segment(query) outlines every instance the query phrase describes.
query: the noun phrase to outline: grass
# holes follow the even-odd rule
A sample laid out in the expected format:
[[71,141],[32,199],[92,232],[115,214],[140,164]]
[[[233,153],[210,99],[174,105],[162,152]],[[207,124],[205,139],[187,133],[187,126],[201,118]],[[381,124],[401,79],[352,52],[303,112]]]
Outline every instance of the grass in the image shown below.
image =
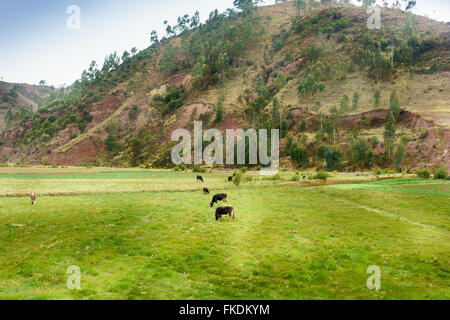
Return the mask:
[[[50,168],[44,169],[38,168],[34,170],[30,169],[25,172],[0,170],[0,196],[27,196],[33,191],[37,192],[39,196],[46,195],[70,195],[124,193],[139,192],[154,192],[169,191],[173,192],[198,191],[205,187],[213,191],[227,190],[237,188],[231,183],[225,183],[232,172],[224,172],[202,173],[205,183],[196,182],[197,173],[191,172],[177,172],[166,170],[143,170],[137,169],[131,170],[127,169],[113,170],[108,171],[102,170],[97,171],[93,169],[78,171],[74,168],[58,169],[54,171]],[[291,181],[294,174],[290,172],[279,173],[275,180],[273,176],[262,176],[254,172],[245,174],[244,184],[248,187],[270,187],[276,184],[282,184]],[[361,177],[341,177],[336,175],[332,181],[337,182],[342,181],[346,182],[361,181]],[[302,183],[314,184],[319,182],[306,181]]]
[[[197,191],[182,194],[163,190],[149,193],[109,194],[39,197],[36,206],[31,206],[27,198],[0,198],[0,299],[446,299],[450,299],[449,234],[450,228],[448,195],[450,191],[448,182],[411,179],[397,179],[392,181],[299,188],[298,184],[269,181],[244,183],[227,191],[231,203],[236,209],[236,220],[215,222],[213,210],[209,208],[210,198]],[[158,181],[163,178],[180,188],[189,187],[194,174],[156,171],[138,172],[128,172],[39,174],[0,176],[0,181],[10,186],[20,182],[56,185],[59,181],[76,189],[80,183],[83,189],[103,183],[129,188],[134,180]],[[381,267],[381,288],[378,292],[366,289],[367,269],[371,264]],[[68,290],[66,269],[72,265],[80,266],[82,290]],[[207,181],[226,187],[225,173],[210,173]],[[281,173],[286,182],[293,173]]]

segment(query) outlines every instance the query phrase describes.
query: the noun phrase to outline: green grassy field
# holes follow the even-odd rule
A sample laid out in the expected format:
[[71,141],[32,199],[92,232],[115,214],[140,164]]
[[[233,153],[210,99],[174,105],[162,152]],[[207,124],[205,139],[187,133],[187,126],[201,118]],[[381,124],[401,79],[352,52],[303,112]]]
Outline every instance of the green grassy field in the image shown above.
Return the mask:
[[[202,186],[192,181],[196,174],[158,171],[53,172],[0,173],[0,299],[450,299],[450,183],[433,180],[401,179],[362,183],[302,187],[302,183],[288,182],[292,173],[283,173],[280,181],[258,180],[235,187],[225,182],[226,173],[207,173],[205,184],[215,192],[226,190],[232,205],[236,206],[236,220],[215,222],[213,209],[209,208],[210,197],[198,191]],[[82,272],[81,290],[68,290],[66,269],[72,265],[79,266]],[[377,291],[367,289],[367,267],[374,264],[381,268],[381,289]],[[75,193],[67,196],[39,196],[36,206],[31,206],[28,198],[3,196],[30,192],[30,189],[43,193]]]

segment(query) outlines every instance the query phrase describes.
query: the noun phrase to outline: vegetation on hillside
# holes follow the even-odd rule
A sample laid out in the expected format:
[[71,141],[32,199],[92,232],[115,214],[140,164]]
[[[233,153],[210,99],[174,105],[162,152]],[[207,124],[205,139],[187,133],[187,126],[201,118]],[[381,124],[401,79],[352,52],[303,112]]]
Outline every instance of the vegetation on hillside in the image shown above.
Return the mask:
[[[72,86],[54,91],[47,102],[41,104],[37,113],[7,114],[9,123],[15,117],[21,117],[23,126],[12,147],[23,157],[30,154],[30,145],[39,145],[42,150],[38,159],[45,162],[53,152],[55,143],[62,150],[68,150],[72,145],[89,141],[100,149],[95,161],[101,164],[128,165],[169,166],[166,124],[183,116],[178,111],[196,99],[214,92],[215,122],[210,122],[214,115],[207,113],[191,116],[204,121],[204,126],[221,125],[227,115],[244,122],[244,128],[267,129],[280,129],[283,140],[282,157],[289,157],[297,167],[315,167],[332,170],[353,169],[369,169],[376,166],[405,170],[407,166],[406,151],[412,138],[399,123],[400,111],[407,106],[402,105],[396,91],[392,91],[388,102],[384,97],[387,93],[379,89],[385,83],[395,81],[400,74],[408,73],[413,80],[415,73],[432,73],[449,70],[449,58],[443,52],[449,48],[449,39],[418,31],[418,17],[404,12],[392,23],[383,24],[380,30],[370,31],[354,6],[328,5],[333,1],[321,1],[323,6],[311,1],[298,1],[282,4],[293,13],[285,24],[274,20],[274,15],[257,8],[259,1],[235,0],[235,8],[220,13],[215,9],[202,24],[198,12],[180,17],[175,25],[164,22],[166,33],[162,38],[154,31],[150,34],[150,46],[140,52],[135,48],[120,55],[115,52],[107,56],[101,68],[94,60]],[[366,105],[367,95],[371,96],[372,109],[388,108],[388,115],[380,127],[384,127],[384,133],[373,135],[362,134],[372,126],[370,117],[364,118],[358,128],[349,128],[344,119]],[[323,107],[326,94],[355,77],[372,81],[373,92],[367,93],[358,89],[342,94],[327,111]],[[105,105],[118,111],[128,100],[132,100],[125,120],[114,119],[111,112],[103,119],[94,119],[93,109]],[[136,100],[142,101],[144,96],[152,110],[150,117]],[[148,122],[136,130],[134,125],[140,114]],[[189,84],[177,82],[184,75],[190,75]],[[302,111],[302,120],[294,114],[299,105]],[[237,82],[242,78],[240,92],[234,92]],[[411,6],[410,2],[404,1],[404,10]],[[98,141],[102,129],[104,138]],[[297,98],[293,106],[292,94]],[[305,10],[312,14],[301,14]]]

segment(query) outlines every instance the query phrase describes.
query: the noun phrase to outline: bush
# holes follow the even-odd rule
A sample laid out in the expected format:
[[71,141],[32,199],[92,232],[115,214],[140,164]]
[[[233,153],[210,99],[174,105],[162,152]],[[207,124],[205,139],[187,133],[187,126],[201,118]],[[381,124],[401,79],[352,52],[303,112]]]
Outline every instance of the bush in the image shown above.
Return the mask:
[[429,169],[425,168],[424,169],[416,170],[416,173],[418,177],[426,179],[429,179],[431,175],[431,171]]
[[84,123],[79,123],[78,128],[79,126],[80,131],[83,132],[86,130],[86,124]]
[[328,177],[329,179],[329,174],[325,172],[318,172],[314,177],[313,179],[316,180],[327,180]]
[[434,170],[434,178],[436,179],[440,179],[445,180],[448,176],[448,171],[445,169],[443,168],[439,168]]
[[206,169],[204,168],[199,167],[201,166],[194,166],[193,168],[193,172],[198,173],[205,173],[206,171]]
[[184,171],[186,170],[186,166],[184,164],[180,164],[174,167],[174,171]]
[[137,105],[133,105],[129,111],[128,114],[129,119],[133,121],[137,120],[139,112],[140,111],[138,106]]
[[247,167],[243,167],[239,170],[243,173],[241,174],[245,174],[247,171],[248,170]]
[[301,179],[300,173],[298,172],[297,171],[293,177],[292,177],[291,181],[300,181]]
[[72,139],[72,140],[78,137],[78,134],[74,132],[70,134],[70,139]]
[[266,180],[272,181],[281,180],[281,176],[277,173],[277,174],[271,176],[267,176],[262,179],[264,180],[268,181]]
[[426,139],[424,138],[428,137],[429,133],[428,129],[421,129],[419,135],[420,139]]
[[46,142],[50,141],[51,137],[49,135],[45,134],[42,138],[42,142],[46,143]]
[[238,171],[233,179],[233,184],[237,186],[239,186],[241,182],[242,178],[242,174],[243,175],[241,171]]

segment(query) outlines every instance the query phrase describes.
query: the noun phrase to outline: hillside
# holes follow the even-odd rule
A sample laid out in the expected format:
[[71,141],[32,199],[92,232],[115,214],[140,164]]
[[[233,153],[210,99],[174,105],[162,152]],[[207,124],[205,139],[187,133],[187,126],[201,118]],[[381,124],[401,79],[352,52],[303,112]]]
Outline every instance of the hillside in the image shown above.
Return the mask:
[[[256,128],[282,128],[282,161],[284,166],[323,167],[330,169],[347,169],[381,167],[402,170],[424,167],[450,167],[448,152],[450,141],[450,87],[450,26],[424,17],[410,15],[398,10],[382,8],[382,30],[367,30],[365,8],[349,5],[315,6],[304,9],[299,18],[291,1],[242,12],[213,13],[203,25],[194,16],[169,29],[168,36],[159,41],[154,37],[152,46],[142,51],[124,54],[121,59],[117,54],[111,54],[100,70],[94,63],[69,90],[59,92],[50,102],[41,103],[37,114],[20,126],[9,128],[0,135],[0,160],[16,163],[69,165],[74,164],[153,166],[170,166],[170,133],[177,128],[192,129],[194,120],[202,120],[205,127],[218,127],[223,130],[250,126]],[[331,163],[329,155],[335,155],[336,163]]]
[[[45,102],[53,90],[51,87],[43,86],[36,86],[25,84],[17,84],[0,81],[0,131],[6,128],[7,124],[6,125],[7,120],[11,126],[19,122],[28,116],[37,111],[39,105]],[[10,111],[9,115],[7,116],[8,111]]]

